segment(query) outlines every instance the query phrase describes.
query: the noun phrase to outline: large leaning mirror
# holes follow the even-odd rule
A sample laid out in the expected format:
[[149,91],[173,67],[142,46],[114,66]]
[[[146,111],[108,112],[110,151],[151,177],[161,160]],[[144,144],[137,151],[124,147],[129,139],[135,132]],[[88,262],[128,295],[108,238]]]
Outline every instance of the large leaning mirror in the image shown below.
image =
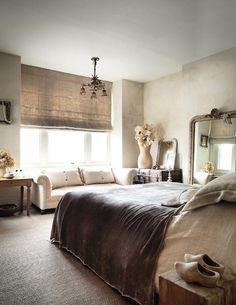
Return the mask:
[[211,180],[221,175],[232,171],[236,171],[236,111],[222,112],[217,109],[212,109],[211,114],[196,116],[191,120],[190,125],[190,183],[205,184]]

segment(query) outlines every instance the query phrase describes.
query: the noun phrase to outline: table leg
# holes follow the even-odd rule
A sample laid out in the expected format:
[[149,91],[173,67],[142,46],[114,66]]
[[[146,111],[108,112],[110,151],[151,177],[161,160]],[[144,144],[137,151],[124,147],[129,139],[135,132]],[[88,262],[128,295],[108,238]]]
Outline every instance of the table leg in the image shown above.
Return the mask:
[[27,216],[31,215],[30,214],[31,202],[30,198],[31,188],[30,186],[27,186]]
[[23,205],[24,191],[24,186],[21,186],[20,195],[20,207],[19,211],[20,209],[20,215],[23,211]]

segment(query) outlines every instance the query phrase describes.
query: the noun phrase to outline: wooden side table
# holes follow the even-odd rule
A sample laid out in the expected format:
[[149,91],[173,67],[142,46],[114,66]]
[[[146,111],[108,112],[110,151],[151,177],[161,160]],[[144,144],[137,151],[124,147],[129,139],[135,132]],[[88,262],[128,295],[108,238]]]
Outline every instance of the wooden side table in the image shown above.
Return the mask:
[[228,280],[223,277],[222,287],[209,288],[205,287],[195,284],[188,284],[178,276],[175,270],[172,270],[167,272],[160,275],[159,280],[159,295],[160,305],[184,305],[182,304],[191,305],[235,305],[236,299],[236,280],[234,279]]
[[28,188],[27,189],[27,216],[31,215],[30,214],[31,201],[30,199],[32,180],[33,179],[28,177],[26,178],[21,178],[16,177],[11,179],[4,178],[0,178],[0,187],[20,187],[21,196],[20,197],[20,210],[22,213],[23,209],[23,205],[24,191],[24,187]]

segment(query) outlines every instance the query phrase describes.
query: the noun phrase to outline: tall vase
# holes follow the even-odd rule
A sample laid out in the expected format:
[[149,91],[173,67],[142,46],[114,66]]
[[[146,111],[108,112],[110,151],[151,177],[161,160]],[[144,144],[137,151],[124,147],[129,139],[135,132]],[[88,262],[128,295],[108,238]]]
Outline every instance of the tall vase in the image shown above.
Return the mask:
[[151,145],[146,147],[145,146],[138,143],[140,152],[138,158],[138,168],[142,168],[151,169],[152,167],[152,157],[150,153]]
[[6,172],[6,168],[0,168],[0,178],[4,177],[4,175]]

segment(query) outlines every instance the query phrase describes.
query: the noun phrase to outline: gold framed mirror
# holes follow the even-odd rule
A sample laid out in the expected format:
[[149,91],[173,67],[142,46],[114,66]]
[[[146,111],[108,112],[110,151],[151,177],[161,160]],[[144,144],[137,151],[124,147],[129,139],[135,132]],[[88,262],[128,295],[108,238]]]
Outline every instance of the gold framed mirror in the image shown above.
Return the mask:
[[196,116],[191,119],[190,126],[190,164],[189,181],[190,183],[205,184],[211,180],[221,175],[232,171],[236,171],[236,111],[222,112],[215,108],[213,108],[210,114]]

